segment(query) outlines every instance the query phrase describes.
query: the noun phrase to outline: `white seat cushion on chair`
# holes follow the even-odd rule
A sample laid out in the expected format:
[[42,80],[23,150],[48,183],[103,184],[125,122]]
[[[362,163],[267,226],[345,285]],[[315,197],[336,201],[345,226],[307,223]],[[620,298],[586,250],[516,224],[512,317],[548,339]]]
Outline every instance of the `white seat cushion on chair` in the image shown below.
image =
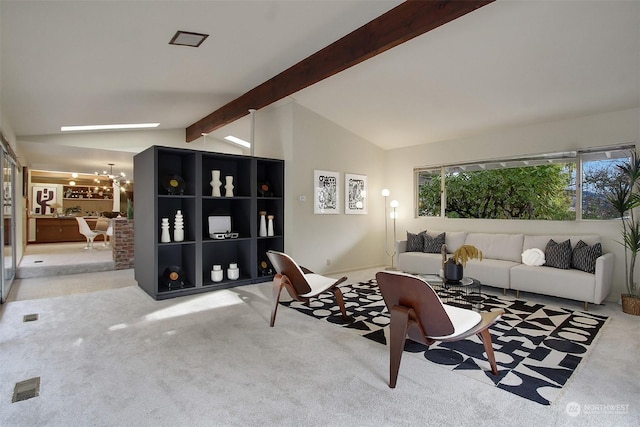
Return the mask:
[[477,312],[470,310],[444,304],[442,304],[454,327],[454,332],[451,334],[443,336],[431,336],[427,337],[435,340],[452,338],[468,331],[482,321],[481,315]]
[[336,279],[331,278],[323,276],[318,274],[313,273],[303,274],[308,283],[311,288],[311,291],[300,296],[305,297],[312,297],[317,295],[325,291],[329,288],[336,283]]

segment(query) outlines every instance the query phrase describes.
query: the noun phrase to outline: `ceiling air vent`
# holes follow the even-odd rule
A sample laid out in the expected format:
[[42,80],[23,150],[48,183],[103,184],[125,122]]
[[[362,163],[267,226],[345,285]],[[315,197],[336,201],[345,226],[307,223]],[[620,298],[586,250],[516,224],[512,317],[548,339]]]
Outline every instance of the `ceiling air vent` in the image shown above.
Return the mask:
[[199,47],[209,35],[191,32],[181,31],[177,31],[169,43],[169,44],[194,47]]

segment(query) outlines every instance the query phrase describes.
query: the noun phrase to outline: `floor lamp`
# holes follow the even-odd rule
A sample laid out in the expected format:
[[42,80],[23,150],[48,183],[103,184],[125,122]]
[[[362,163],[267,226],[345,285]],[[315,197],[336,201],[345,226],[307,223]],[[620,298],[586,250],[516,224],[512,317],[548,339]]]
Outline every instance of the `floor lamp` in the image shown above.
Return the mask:
[[[396,254],[396,246],[395,242],[396,236],[396,222],[397,214],[396,209],[399,205],[398,200],[392,200],[389,205],[393,210],[390,217],[387,210],[387,199],[391,192],[387,189],[382,189],[382,195],[386,201],[384,202],[385,208],[385,253],[391,257],[391,266],[390,270],[395,270],[394,262],[394,258]],[[389,253],[388,248],[388,221],[389,217],[393,219],[393,252]]]

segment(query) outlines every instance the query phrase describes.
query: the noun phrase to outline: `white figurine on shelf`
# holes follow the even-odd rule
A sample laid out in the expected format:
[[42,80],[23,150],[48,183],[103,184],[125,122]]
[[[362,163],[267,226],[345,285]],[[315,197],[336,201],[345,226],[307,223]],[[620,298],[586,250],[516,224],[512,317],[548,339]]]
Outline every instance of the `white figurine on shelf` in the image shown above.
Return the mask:
[[234,188],[233,181],[233,176],[226,176],[225,178],[226,182],[225,189],[225,197],[233,197],[234,195],[234,191],[233,193]]
[[219,197],[221,196],[220,187],[222,183],[220,180],[220,170],[212,170],[211,172],[212,176],[212,180],[211,180],[210,184],[212,188],[212,196],[215,197]]
[[181,210],[178,210],[175,216],[174,231],[174,241],[176,242],[180,242],[184,240],[184,227],[183,216],[181,212]]
[[236,263],[230,263],[229,267],[227,271],[227,275],[228,279],[233,280],[237,280],[239,277],[239,268],[238,268]]
[[162,218],[161,225],[161,237],[160,241],[164,243],[171,242],[171,239],[169,229],[170,227],[168,218]]
[[259,236],[262,237],[266,237],[267,235],[266,216],[267,212],[265,211],[260,211],[259,213],[260,217]]
[[268,215],[268,216],[267,236],[274,236],[274,225],[273,221],[274,219],[274,215]]

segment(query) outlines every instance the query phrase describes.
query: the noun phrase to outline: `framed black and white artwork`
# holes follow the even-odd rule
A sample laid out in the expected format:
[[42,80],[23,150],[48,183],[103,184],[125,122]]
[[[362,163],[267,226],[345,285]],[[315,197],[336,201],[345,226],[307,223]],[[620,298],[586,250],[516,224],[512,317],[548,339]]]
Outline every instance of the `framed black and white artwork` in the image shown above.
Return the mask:
[[367,179],[366,175],[349,174],[345,174],[345,214],[367,214]]
[[339,189],[339,172],[335,172],[319,170],[314,170],[314,214],[340,214],[340,209],[339,202],[340,198]]

